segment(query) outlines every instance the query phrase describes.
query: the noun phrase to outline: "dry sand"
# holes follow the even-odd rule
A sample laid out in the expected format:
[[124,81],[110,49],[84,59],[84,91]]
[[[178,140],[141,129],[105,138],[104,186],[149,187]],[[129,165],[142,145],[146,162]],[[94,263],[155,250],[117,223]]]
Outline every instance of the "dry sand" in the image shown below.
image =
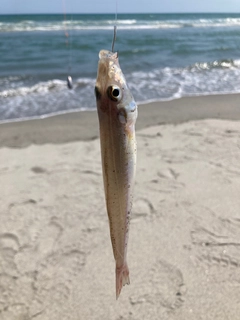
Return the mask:
[[[148,319],[175,320],[212,320],[239,319],[240,309],[240,123],[233,120],[240,119],[239,95],[179,99],[168,103],[157,103],[141,107],[137,136],[138,144],[138,161],[134,204],[130,232],[128,257],[131,285],[124,287],[118,301],[115,300],[115,270],[103,193],[99,139],[85,141],[97,135],[96,129],[86,125],[97,123],[96,112],[52,117],[44,120],[0,125],[0,313],[0,320],[89,320],[101,319],[126,320]],[[84,127],[77,128],[77,117],[86,119]],[[195,120],[220,117],[232,120],[210,119],[206,120]],[[71,115],[75,128],[69,128]],[[167,104],[175,110],[165,109]],[[90,134],[81,137],[81,132]],[[152,126],[164,122],[169,124]],[[221,106],[225,100],[225,109]],[[195,102],[198,106],[189,104]]]

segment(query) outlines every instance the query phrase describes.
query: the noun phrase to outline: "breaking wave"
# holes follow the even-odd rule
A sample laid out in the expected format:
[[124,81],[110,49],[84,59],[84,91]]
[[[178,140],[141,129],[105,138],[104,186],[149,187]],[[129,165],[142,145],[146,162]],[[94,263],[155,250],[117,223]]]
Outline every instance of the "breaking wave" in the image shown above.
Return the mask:
[[[115,20],[89,20],[73,19],[75,20],[48,21],[21,20],[17,22],[0,22],[0,32],[23,32],[46,31],[61,31],[67,28],[73,30],[107,30],[112,29],[112,27],[116,22]],[[227,27],[236,27],[240,26],[240,18],[218,18],[212,19],[187,19],[177,20],[171,19],[167,20],[155,19],[157,20],[118,19],[117,21],[118,29],[128,30],[135,29],[160,29],[183,28]]]
[[[240,85],[239,81],[240,75],[240,60],[225,60],[227,59],[208,62],[199,62],[184,68],[172,68],[168,67],[156,69],[149,71],[137,71],[125,74],[130,88],[135,98],[138,103],[157,100],[170,100],[186,96],[232,93],[240,93]],[[66,81],[56,79],[38,83],[31,86],[22,86],[5,90],[0,92],[0,102],[1,106],[0,115],[0,120],[39,117],[48,114],[66,112],[76,110],[93,110],[96,108],[94,95],[93,91],[95,83],[95,78],[80,78],[74,82],[73,90],[67,90]]]

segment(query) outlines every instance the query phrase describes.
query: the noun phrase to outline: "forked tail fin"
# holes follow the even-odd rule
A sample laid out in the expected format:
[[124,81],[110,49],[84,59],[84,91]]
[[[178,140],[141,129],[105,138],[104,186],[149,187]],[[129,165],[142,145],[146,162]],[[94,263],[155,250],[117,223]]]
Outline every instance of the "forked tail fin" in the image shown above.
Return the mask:
[[130,284],[129,274],[129,270],[127,264],[127,262],[120,267],[116,267],[116,298],[117,300],[121,292],[122,287],[126,284]]

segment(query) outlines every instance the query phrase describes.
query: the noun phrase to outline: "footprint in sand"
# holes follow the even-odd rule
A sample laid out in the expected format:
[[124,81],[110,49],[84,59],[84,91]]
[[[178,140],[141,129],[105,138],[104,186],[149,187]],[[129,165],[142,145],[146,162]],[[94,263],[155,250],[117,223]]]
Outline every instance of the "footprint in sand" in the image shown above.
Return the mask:
[[157,301],[161,309],[173,310],[179,308],[184,302],[184,297],[186,290],[184,283],[183,276],[181,272],[178,268],[167,262],[163,260],[159,260],[151,267],[149,275],[147,280],[148,286],[141,290],[145,293],[142,295],[133,295],[130,299],[131,305],[150,303]]
[[20,246],[18,237],[15,234],[11,233],[3,233],[1,234],[0,235],[0,274],[5,273],[13,276],[17,276],[18,272],[17,267],[15,263],[14,258],[19,249]]
[[176,267],[163,260],[158,260],[152,268],[150,274],[151,275],[152,291],[158,299],[159,303],[164,307],[168,309],[174,309],[178,308],[183,304],[184,300],[185,288],[182,274],[180,270]]
[[208,208],[201,206],[195,208],[195,214],[196,216],[193,222],[193,226],[191,232],[191,241],[194,248],[194,254],[190,257],[195,266],[211,267],[215,266],[240,268],[240,262],[239,256],[240,250],[240,223],[239,219],[231,218],[223,218],[218,216],[215,212]]
[[137,219],[142,217],[146,217],[146,216],[151,218],[155,211],[154,207],[152,203],[149,199],[145,198],[138,198],[134,201],[133,206],[133,215],[132,219]]
[[85,264],[85,254],[79,250],[73,247],[68,247],[51,254],[42,262],[36,271],[36,275],[35,280],[33,286],[35,291],[34,300],[32,306],[34,312],[44,310],[52,310],[57,307],[61,306],[62,309],[71,295],[72,286],[74,286],[74,280],[81,271]]
[[0,313],[0,319],[3,320],[21,320],[30,319],[29,315],[28,314],[28,309],[26,305],[21,303],[15,303],[17,304],[10,305],[1,312]]
[[[1,315],[5,312],[12,308],[11,307],[19,305],[24,306],[28,306],[33,296],[34,291],[32,285],[33,283],[31,277],[25,276],[18,277],[9,275],[5,273],[1,273],[0,276],[0,319],[2,320]],[[19,318],[15,317],[11,317],[7,318],[8,320],[17,319],[21,319],[19,315]],[[24,319],[29,319],[26,316]]]
[[28,243],[24,245],[21,249],[16,255],[15,260],[17,264],[18,270],[23,274],[27,272],[35,272],[36,266],[52,252],[54,251],[54,248],[63,230],[63,228],[56,218],[52,217],[48,223],[40,228],[34,225],[30,225],[29,231],[34,237],[32,235],[32,240]]

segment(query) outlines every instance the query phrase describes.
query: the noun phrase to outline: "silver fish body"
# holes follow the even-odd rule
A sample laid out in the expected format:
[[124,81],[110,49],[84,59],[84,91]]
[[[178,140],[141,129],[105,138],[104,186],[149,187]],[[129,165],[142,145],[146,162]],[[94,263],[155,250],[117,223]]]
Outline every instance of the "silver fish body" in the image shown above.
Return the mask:
[[133,191],[136,163],[136,153],[135,124],[137,117],[137,106],[128,87],[124,76],[119,65],[117,52],[116,54],[106,50],[101,50],[99,54],[98,72],[95,90],[99,120],[101,149],[103,175],[106,204],[110,228],[110,233],[114,257],[116,262],[116,295],[118,299],[122,286],[130,283],[129,278],[129,272],[127,262],[127,249],[130,219],[133,197]]

